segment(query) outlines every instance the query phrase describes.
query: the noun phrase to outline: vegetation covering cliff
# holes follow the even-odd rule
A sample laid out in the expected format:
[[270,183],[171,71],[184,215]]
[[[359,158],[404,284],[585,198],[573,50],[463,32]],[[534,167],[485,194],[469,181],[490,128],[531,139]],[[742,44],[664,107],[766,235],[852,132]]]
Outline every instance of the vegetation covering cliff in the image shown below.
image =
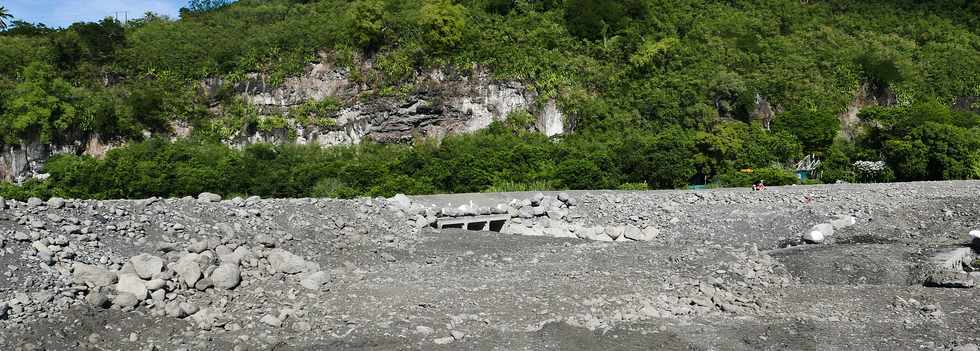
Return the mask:
[[[31,142],[70,144],[96,137],[104,141],[128,141],[130,146],[110,151],[103,159],[62,155],[47,163],[48,180],[19,187],[3,186],[9,197],[52,192],[77,197],[128,197],[185,195],[201,191],[282,196],[328,195],[341,196],[543,188],[672,188],[694,183],[741,185],[759,177],[779,184],[794,181],[786,166],[810,153],[822,157],[821,181],[876,181],[980,178],[980,117],[975,113],[980,89],[980,2],[968,0],[906,1],[692,0],[437,0],[415,1],[359,0],[244,0],[226,5],[218,1],[199,2],[177,20],[151,15],[128,22],[77,23],[63,30],[19,22],[0,34],[0,139],[6,147]],[[259,72],[273,86],[303,72],[309,63],[323,61],[347,69],[363,90],[356,100],[415,93],[415,76],[436,69],[464,76],[486,68],[497,80],[524,82],[540,100],[555,99],[566,116],[566,135],[549,139],[535,132],[527,114],[518,111],[482,132],[435,141],[331,148],[255,145],[238,151],[216,143],[235,130],[272,126],[231,93],[205,99],[200,87],[204,79],[218,77],[232,84]],[[313,101],[294,116],[305,123],[327,123],[347,101]],[[194,127],[192,137],[176,143],[153,139],[172,135],[175,122]],[[883,167],[855,167],[856,161],[884,162]],[[755,168],[751,177],[737,170]],[[858,123],[845,117],[856,111]]]

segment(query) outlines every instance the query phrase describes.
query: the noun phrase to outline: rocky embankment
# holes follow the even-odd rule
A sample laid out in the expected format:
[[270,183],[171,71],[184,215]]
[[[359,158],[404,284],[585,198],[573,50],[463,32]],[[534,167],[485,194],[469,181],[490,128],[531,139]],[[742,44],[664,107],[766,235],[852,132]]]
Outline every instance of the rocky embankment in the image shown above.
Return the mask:
[[[0,350],[108,349],[112,350],[283,349],[685,349],[893,349],[976,350],[980,291],[977,287],[980,226],[980,182],[925,183],[772,188],[759,193],[746,190],[471,194],[349,200],[236,198],[227,200],[210,193],[193,198],[102,201],[64,200],[0,201]],[[440,226],[482,218],[503,222],[498,233]]]

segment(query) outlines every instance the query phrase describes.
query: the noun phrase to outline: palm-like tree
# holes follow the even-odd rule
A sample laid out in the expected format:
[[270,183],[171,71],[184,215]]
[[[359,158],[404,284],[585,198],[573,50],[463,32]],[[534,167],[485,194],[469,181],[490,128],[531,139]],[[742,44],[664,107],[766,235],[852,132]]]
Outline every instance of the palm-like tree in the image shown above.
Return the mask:
[[0,30],[6,30],[8,26],[7,20],[13,18],[13,17],[6,8],[0,6]]

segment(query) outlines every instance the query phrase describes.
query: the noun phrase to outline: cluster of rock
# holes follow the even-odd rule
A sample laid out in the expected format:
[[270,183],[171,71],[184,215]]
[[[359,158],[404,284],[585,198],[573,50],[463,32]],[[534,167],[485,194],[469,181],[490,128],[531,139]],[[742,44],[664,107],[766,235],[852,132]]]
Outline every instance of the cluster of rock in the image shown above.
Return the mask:
[[476,206],[472,202],[455,207],[427,207],[415,202],[403,193],[387,200],[401,214],[409,216],[409,223],[417,228],[421,228],[434,225],[443,219],[449,219],[496,215],[505,215],[510,218],[500,229],[501,233],[518,235],[584,239],[598,241],[650,241],[656,239],[661,231],[654,225],[635,225],[631,223],[619,225],[588,225],[582,220],[583,216],[574,211],[579,204],[578,200],[563,192],[548,196],[539,192],[526,199],[513,199],[507,203],[500,203],[493,206]]
[[[25,202],[0,199],[0,220],[16,224],[17,229],[0,230],[0,257],[20,252],[41,262],[40,266],[8,267],[4,274],[12,284],[8,287],[0,287],[0,294],[18,284],[31,293],[16,292],[13,299],[5,300],[0,296],[0,320],[11,319],[15,324],[27,318],[44,317],[80,305],[125,310],[144,310],[152,315],[187,318],[203,329],[220,328],[237,329],[242,327],[226,312],[231,291],[265,280],[286,279],[311,292],[325,291],[332,275],[311,262],[278,246],[293,238],[290,233],[274,237],[263,231],[251,237],[240,236],[244,225],[256,230],[267,220],[268,213],[277,207],[260,205],[260,198],[222,200],[219,195],[204,193],[194,199],[153,199],[120,202],[82,201],[53,198],[47,201],[32,198]],[[171,206],[183,206],[199,216],[230,217],[239,218],[237,223],[220,222],[213,225],[203,225],[198,218],[188,218],[172,213]],[[134,255],[118,255],[113,250],[134,245],[144,252]],[[284,315],[268,316],[262,323],[278,318],[281,326]],[[121,240],[131,244],[116,245]]]

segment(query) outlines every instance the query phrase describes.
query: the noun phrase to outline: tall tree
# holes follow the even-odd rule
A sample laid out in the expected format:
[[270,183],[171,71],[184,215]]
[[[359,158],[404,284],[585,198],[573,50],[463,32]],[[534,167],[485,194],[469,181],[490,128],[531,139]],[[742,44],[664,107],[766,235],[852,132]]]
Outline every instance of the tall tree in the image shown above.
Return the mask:
[[8,26],[7,20],[14,18],[13,17],[5,7],[0,6],[0,30],[5,30],[9,27]]

